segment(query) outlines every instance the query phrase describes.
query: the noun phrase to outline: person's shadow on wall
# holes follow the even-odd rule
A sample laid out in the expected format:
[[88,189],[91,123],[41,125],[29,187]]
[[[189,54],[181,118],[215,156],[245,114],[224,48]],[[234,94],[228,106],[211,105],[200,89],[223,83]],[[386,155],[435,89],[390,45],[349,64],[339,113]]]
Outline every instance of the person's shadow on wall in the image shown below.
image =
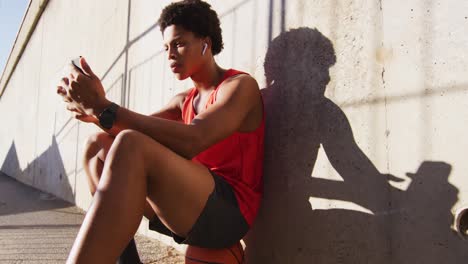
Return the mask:
[[[331,41],[315,29],[299,28],[281,34],[271,42],[265,60],[265,71],[268,87],[262,90],[265,103],[267,121],[266,127],[264,171],[264,199],[257,220],[245,240],[247,263],[433,263],[464,263],[468,257],[467,246],[450,231],[452,217],[450,209],[457,200],[458,190],[447,181],[452,167],[444,162],[427,161],[421,164],[416,174],[407,174],[413,179],[406,192],[394,187],[388,181],[400,181],[396,176],[381,174],[355,142],[350,124],[344,112],[334,103],[323,95],[330,80],[329,68],[335,64],[336,58]],[[344,181],[327,180],[325,175],[312,175],[320,146],[322,146],[330,163]],[[327,209],[315,209],[310,197],[324,198],[351,202],[373,213],[340,208]]]

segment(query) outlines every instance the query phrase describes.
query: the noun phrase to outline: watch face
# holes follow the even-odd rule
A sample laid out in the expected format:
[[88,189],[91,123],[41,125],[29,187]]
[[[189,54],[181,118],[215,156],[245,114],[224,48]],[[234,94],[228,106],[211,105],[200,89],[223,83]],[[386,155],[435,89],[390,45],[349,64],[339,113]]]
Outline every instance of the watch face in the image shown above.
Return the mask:
[[117,108],[118,110],[119,106],[116,104],[114,103],[110,103],[112,104],[104,110],[99,116],[99,122],[102,127],[108,129],[112,128],[114,122],[116,117]]
[[103,114],[102,112],[99,118],[99,121],[102,127],[107,128],[105,129],[109,129],[112,127],[114,119],[114,116],[112,112],[108,111],[104,111]]

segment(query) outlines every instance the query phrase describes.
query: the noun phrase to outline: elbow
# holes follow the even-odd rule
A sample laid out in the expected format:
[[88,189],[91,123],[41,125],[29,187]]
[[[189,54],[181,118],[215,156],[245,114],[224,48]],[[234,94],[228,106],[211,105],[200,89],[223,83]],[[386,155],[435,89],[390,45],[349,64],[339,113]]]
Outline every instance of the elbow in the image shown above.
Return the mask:
[[192,159],[207,148],[206,143],[206,139],[207,138],[203,137],[203,133],[201,133],[198,131],[194,129],[193,133],[190,133],[190,136],[186,144],[186,155],[185,155],[187,159]]
[[187,158],[189,160],[193,159],[199,152],[197,152],[195,148],[191,143],[189,147],[188,145],[187,148],[185,152],[185,158]]

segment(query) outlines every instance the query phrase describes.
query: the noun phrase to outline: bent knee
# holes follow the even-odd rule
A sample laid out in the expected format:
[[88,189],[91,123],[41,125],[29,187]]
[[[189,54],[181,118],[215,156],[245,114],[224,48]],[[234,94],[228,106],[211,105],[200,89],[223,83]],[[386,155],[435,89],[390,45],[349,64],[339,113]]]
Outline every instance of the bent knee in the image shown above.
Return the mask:
[[115,138],[114,144],[116,145],[120,148],[124,148],[128,150],[128,149],[139,148],[140,143],[142,142],[142,138],[144,137],[144,134],[135,130],[129,129],[125,129],[118,133],[118,134]]
[[153,153],[159,144],[154,144],[158,142],[150,137],[136,130],[130,129],[125,129],[120,132],[116,137],[112,149],[112,155],[121,154],[128,156],[141,155],[145,156],[150,155],[149,149],[151,149]]
[[143,135],[142,133],[132,129],[124,129],[118,133],[115,139],[115,141],[121,143],[130,141],[131,142],[136,140],[142,136]]

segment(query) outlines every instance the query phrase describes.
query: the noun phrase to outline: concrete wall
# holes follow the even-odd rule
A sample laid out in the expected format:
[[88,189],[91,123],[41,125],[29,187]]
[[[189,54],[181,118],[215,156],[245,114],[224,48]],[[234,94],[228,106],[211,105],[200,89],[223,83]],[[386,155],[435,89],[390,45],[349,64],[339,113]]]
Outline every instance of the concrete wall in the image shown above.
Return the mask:
[[[265,168],[265,198],[257,221],[245,240],[248,263],[465,263],[468,256],[467,244],[454,235],[450,228],[453,211],[468,202],[466,149],[468,142],[465,132],[468,125],[468,59],[466,55],[468,24],[468,2],[463,0],[361,1],[275,0],[245,0],[227,1],[215,0],[210,2],[221,17],[225,49],[216,59],[223,66],[241,69],[254,75],[261,86],[267,109],[267,126]],[[11,76],[0,99],[0,167],[2,171],[24,182],[73,202],[86,210],[91,201],[81,164],[84,139],[98,129],[71,119],[55,92],[55,83],[66,60],[80,55],[85,56],[108,90],[109,97],[134,110],[144,113],[155,111],[177,92],[190,86],[190,82],[177,83],[172,77],[161,49],[161,34],[155,24],[161,9],[170,1],[110,1],[52,1],[48,3]],[[168,238],[146,230],[144,221],[139,231],[171,244]],[[5,72],[0,83],[5,85]]]

